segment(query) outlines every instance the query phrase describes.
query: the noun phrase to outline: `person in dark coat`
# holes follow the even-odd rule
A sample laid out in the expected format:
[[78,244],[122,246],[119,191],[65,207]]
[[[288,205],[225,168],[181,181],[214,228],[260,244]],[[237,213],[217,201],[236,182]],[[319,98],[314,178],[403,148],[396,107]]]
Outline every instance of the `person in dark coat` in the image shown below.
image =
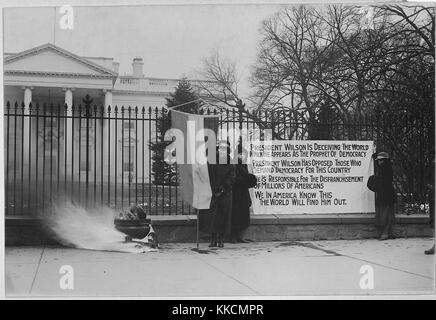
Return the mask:
[[[429,223],[432,229],[434,229],[435,223],[434,219],[435,217],[435,207],[434,209],[435,195],[434,185],[435,183],[435,161],[434,156],[433,154],[433,159],[431,164],[430,173],[427,178],[427,186],[429,193],[429,214],[430,216]],[[433,255],[435,250],[435,245],[433,245],[433,247],[423,252],[427,255]]]
[[232,204],[231,229],[231,243],[244,243],[249,242],[242,238],[242,233],[250,224],[250,213],[249,209],[252,203],[249,192],[249,180],[248,182],[249,174],[247,164],[246,165],[247,157],[246,151],[240,144],[238,147],[238,164],[236,164],[235,173],[236,173],[235,182],[233,185],[232,192],[233,197]]
[[375,204],[376,211],[375,224],[379,232],[379,236],[380,240],[385,240],[393,237],[392,233],[395,220],[395,213],[394,206],[396,202],[396,194],[393,185],[393,171],[388,152],[380,152],[372,156],[375,161],[376,167],[376,171],[375,175],[376,179]]
[[[200,211],[200,225],[202,225],[201,229],[209,231],[211,234],[211,241],[209,247],[224,247],[224,237],[230,233],[230,227],[232,207],[232,186],[235,180],[235,167],[230,160],[230,148],[227,142],[221,142],[217,147],[217,157],[216,164],[208,163],[208,170],[212,194],[211,207],[212,208]],[[227,153],[226,163],[219,162],[220,149],[225,149]]]

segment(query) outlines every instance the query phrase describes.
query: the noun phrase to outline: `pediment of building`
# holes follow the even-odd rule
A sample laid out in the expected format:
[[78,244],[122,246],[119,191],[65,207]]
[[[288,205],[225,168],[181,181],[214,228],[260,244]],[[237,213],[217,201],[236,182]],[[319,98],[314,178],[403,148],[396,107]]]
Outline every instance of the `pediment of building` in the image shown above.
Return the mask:
[[51,44],[46,44],[41,46],[34,48],[9,56],[4,59],[4,69],[5,73],[14,73],[46,75],[63,75],[101,77],[115,77],[116,73],[106,68],[84,58]]

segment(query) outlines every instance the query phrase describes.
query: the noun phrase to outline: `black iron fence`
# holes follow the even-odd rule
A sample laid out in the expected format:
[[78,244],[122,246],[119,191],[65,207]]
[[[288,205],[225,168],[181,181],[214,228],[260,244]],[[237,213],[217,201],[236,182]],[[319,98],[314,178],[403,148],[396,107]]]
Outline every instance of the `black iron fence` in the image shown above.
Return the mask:
[[[156,171],[159,167],[152,164],[162,160],[157,158],[153,146],[162,141],[163,133],[158,129],[166,126],[162,123],[169,120],[166,108],[160,107],[107,107],[86,105],[68,106],[40,104],[28,105],[7,102],[4,116],[5,158],[5,211],[7,216],[32,215],[43,210],[60,197],[66,197],[84,205],[102,204],[117,209],[125,208],[135,203],[141,203],[147,208],[150,215],[162,214],[166,215],[189,214],[194,211],[182,198],[180,185],[160,179]],[[215,109],[202,109],[202,113],[220,115],[219,138],[225,133],[237,134],[236,128],[259,134],[262,139],[266,129],[272,130],[272,139],[353,140],[373,140],[378,149],[386,151],[392,155],[395,177],[395,185],[405,212],[427,212],[428,194],[426,187],[431,168],[434,144],[433,117],[413,116],[399,113],[394,116],[379,114],[349,118],[345,121],[326,117],[308,121],[295,112],[279,111],[264,111],[249,113],[238,109],[219,111]],[[177,177],[177,166],[171,166],[170,170]]]

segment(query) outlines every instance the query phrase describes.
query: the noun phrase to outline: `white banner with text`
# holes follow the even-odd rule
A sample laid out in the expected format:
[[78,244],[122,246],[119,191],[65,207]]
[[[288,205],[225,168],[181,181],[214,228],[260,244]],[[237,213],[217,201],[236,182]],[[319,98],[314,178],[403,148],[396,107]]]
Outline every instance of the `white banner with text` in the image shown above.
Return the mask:
[[256,187],[250,190],[254,214],[312,214],[335,213],[355,213],[374,212],[374,194],[366,186],[369,176],[373,174],[373,165],[371,156],[373,152],[373,141],[302,141],[290,140],[284,141],[276,140],[274,141],[251,141],[251,171],[258,177],[258,183]]

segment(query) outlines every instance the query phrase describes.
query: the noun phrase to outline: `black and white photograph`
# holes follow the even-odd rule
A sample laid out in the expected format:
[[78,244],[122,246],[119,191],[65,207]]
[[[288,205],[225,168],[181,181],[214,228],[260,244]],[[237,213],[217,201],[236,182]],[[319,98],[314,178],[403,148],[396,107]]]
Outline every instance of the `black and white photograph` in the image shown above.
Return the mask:
[[[1,141],[4,191],[0,200],[4,214],[4,284],[6,298],[51,298],[240,299],[326,297],[435,297],[434,221],[435,171],[435,2],[369,1],[320,2],[299,0],[278,2],[232,1],[116,2],[89,2],[73,0],[36,2],[2,6],[2,83]],[[264,315],[262,301],[250,303],[206,309],[176,303],[168,315],[214,316],[225,315]]]

